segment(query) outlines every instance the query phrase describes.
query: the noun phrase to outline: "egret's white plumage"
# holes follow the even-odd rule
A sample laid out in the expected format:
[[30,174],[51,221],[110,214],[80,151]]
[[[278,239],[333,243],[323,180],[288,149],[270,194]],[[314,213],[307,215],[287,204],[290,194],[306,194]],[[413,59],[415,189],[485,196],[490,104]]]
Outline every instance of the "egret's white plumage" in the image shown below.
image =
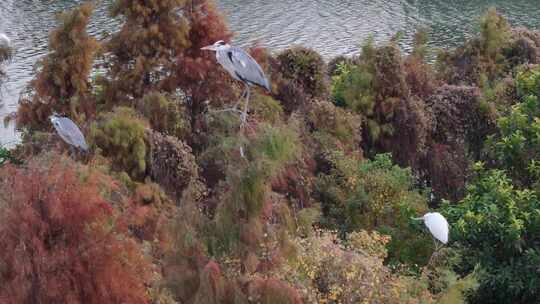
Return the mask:
[[62,117],[54,115],[49,117],[49,118],[55,129],[61,138],[67,143],[84,151],[88,151],[88,146],[85,140],[84,136],[78,127],[73,121],[66,117]]
[[444,216],[437,212],[431,212],[433,213],[428,213],[424,215],[422,219],[423,219],[424,223],[434,237],[445,245],[448,242],[449,226],[447,221]]
[[3,33],[0,33],[0,47],[4,47],[8,48],[11,47],[11,41],[7,35]]

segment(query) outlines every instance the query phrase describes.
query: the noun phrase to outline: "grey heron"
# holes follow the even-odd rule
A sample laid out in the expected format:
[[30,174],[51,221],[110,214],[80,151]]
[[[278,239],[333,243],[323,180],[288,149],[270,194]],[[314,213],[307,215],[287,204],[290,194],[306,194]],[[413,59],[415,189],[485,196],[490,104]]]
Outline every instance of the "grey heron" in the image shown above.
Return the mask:
[[[245,51],[240,48],[232,46],[221,40],[211,45],[201,48],[201,50],[208,50],[216,52],[216,58],[219,64],[235,79],[244,83],[245,84],[245,88],[241,96],[245,96],[245,103],[241,118],[242,126],[246,123],[250,93],[250,86],[258,86],[263,88],[270,92],[271,90],[270,84],[259,64]],[[233,109],[236,110],[236,104]]]
[[84,136],[76,124],[70,119],[66,117],[62,117],[54,114],[49,117],[52,124],[59,135],[65,142],[74,147],[79,148],[85,152],[89,151],[88,150],[88,146],[84,137]]
[[448,242],[449,226],[447,221],[444,216],[437,212],[429,212],[431,213],[426,213],[423,217],[419,218],[413,218],[416,220],[422,220],[431,233],[435,239],[439,240],[441,243],[445,244]]

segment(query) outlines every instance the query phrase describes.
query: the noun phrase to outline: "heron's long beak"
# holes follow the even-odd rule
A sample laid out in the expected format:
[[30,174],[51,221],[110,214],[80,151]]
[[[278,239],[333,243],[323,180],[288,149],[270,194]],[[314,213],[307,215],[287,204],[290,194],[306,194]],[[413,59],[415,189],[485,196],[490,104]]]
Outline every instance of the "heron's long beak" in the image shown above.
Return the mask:
[[421,221],[424,219],[421,217],[419,218],[410,218],[413,220]]
[[215,51],[216,49],[214,45],[207,45],[209,46],[202,47],[201,50],[208,50]]

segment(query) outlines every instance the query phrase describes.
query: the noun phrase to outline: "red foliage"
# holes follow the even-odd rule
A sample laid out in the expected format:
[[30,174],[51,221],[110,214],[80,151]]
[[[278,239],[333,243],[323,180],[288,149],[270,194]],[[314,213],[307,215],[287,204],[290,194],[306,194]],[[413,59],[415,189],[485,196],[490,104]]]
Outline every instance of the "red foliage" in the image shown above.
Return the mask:
[[190,25],[188,36],[190,44],[177,58],[175,64],[177,68],[174,74],[164,81],[163,88],[171,92],[179,88],[187,94],[192,116],[192,124],[196,123],[197,116],[205,110],[204,102],[208,100],[212,102],[221,102],[233,100],[233,91],[230,84],[232,80],[217,63],[214,52],[200,50],[203,47],[212,44],[219,40],[229,41],[232,36],[223,17],[218,11],[213,1],[209,0],[192,0],[186,5],[192,7],[185,10],[185,16],[188,20]]
[[93,10],[92,4],[88,2],[71,11],[59,15],[59,26],[51,32],[48,45],[50,53],[38,62],[38,72],[28,87],[30,96],[22,95],[17,116],[17,126],[32,129],[45,129],[50,126],[48,116],[54,112],[67,115],[78,120],[88,119],[94,115],[95,106],[90,96],[90,85],[88,80],[99,43],[87,33],[86,28]]
[[114,224],[116,219],[112,206],[100,193],[113,191],[111,180],[100,173],[84,168],[78,168],[73,162],[55,157],[48,161],[31,161],[27,168],[5,167],[0,171],[0,191],[2,198],[0,221],[0,262],[0,303],[148,303],[145,286],[149,273],[149,264],[143,257],[137,244]]
[[454,201],[459,201],[464,195],[468,174],[467,170],[469,166],[469,160],[464,150],[455,145],[450,145],[435,143],[428,152],[426,159],[426,166],[428,174],[430,178],[430,185],[438,199],[442,198]]
[[188,29],[188,25],[181,11],[186,7],[186,1],[182,0],[115,0],[111,7],[111,13],[113,17],[122,17],[125,22],[119,31],[113,35],[106,45],[107,50],[110,55],[106,65],[109,70],[110,81],[104,81],[105,98],[109,103],[118,104],[118,102],[131,102],[133,98],[137,99],[157,88],[164,77],[174,69],[173,58],[183,51],[185,47],[189,47],[189,42],[186,38]]
[[313,181],[315,177],[315,162],[311,157],[306,157],[302,163],[287,166],[284,171],[272,180],[272,189],[277,192],[286,195],[298,204],[298,208],[304,208],[311,207],[313,200],[311,196],[313,185]]

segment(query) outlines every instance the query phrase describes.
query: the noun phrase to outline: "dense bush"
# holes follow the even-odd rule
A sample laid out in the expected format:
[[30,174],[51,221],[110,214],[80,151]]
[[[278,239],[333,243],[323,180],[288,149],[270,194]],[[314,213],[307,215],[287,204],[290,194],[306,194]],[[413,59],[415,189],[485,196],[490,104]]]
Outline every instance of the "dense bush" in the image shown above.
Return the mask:
[[380,231],[391,236],[393,241],[389,244],[390,260],[409,263],[426,264],[431,244],[423,237],[418,237],[417,232],[409,224],[410,217],[424,212],[427,208],[426,200],[419,191],[413,188],[413,180],[409,169],[403,169],[393,165],[389,155],[378,155],[373,161],[367,160],[359,164],[356,160],[344,156],[340,152],[335,152],[331,158],[333,167],[328,174],[321,174],[316,185],[316,193],[322,205],[323,216],[320,221],[322,226],[340,231],[342,234],[363,229]]
[[164,134],[174,136],[184,140],[190,133],[190,129],[191,125],[185,108],[182,104],[182,101],[176,99],[171,96],[157,92],[150,92],[141,99],[137,107],[143,116],[148,120],[151,127],[153,129]]
[[116,303],[121,302],[148,303],[145,285],[150,282],[150,264],[137,244],[122,228],[122,221],[107,197],[115,190],[115,185],[109,177],[94,169],[78,165],[71,160],[52,155],[31,161],[26,168],[3,167],[0,172],[0,229],[1,233],[0,244],[3,249],[0,253],[0,298],[8,303]]
[[300,88],[304,93],[312,97],[323,97],[327,95],[327,75],[326,64],[320,55],[313,50],[302,47],[293,47],[282,52],[276,56],[279,63],[278,71],[284,79],[281,81],[291,82],[293,86]]
[[537,193],[527,189],[523,190],[516,189],[503,171],[496,170],[486,171],[479,167],[478,177],[468,188],[467,195],[459,205],[448,208],[446,212],[453,227],[451,238],[459,243],[460,247],[463,251],[463,262],[459,267],[462,272],[470,272],[478,263],[481,267],[478,277],[480,286],[478,290],[470,296],[470,303],[532,303],[537,300],[540,295],[538,265],[540,258],[540,253],[538,249],[540,244],[540,200]]
[[90,141],[94,143],[97,147],[101,149],[104,155],[110,157],[113,161],[113,166],[118,170],[127,172],[134,178],[143,178],[147,168],[146,158],[147,148],[145,141],[145,128],[147,123],[139,118],[133,109],[126,107],[117,107],[113,112],[100,114],[97,122],[93,124],[90,133]]
[[540,104],[539,97],[535,96],[527,96],[523,102],[518,104],[513,107],[509,115],[499,119],[498,123],[500,130],[500,137],[492,137],[491,142],[496,158],[517,183],[520,187],[540,186],[540,123],[539,119],[540,115]]
[[306,238],[299,238],[294,241],[297,251],[295,258],[289,263],[284,265],[278,274],[297,287],[301,294],[305,303],[357,303],[363,301],[370,303],[430,303],[430,293],[425,290],[418,295],[411,295],[407,281],[393,274],[383,263],[386,253],[385,245],[389,242],[390,238],[375,232],[371,233],[362,230],[348,235],[345,241],[340,240],[335,234],[327,231],[319,231],[313,236]]
[[528,95],[540,96],[540,67],[536,66],[526,66],[520,70],[516,78],[516,82],[517,92],[521,97],[530,96]]
[[341,150],[342,149],[348,152],[359,150],[361,139],[361,118],[327,101],[315,100],[307,107],[305,117],[309,130],[313,132],[312,136],[319,145],[321,151]]
[[261,125],[257,135],[246,149],[246,153],[251,162],[240,167],[233,166],[228,170],[226,180],[231,187],[231,191],[225,194],[225,201],[217,208],[215,218],[215,236],[211,236],[209,249],[211,253],[217,255],[234,252],[242,253],[248,251],[258,249],[263,233],[262,229],[261,214],[270,194],[270,180],[290,161],[294,158],[298,151],[297,134],[292,130]]
[[182,53],[184,49],[190,45],[188,38],[189,23],[178,11],[187,4],[187,0],[145,1],[115,0],[111,7],[111,17],[123,17],[124,24],[107,42],[105,46],[110,55],[106,63],[109,73],[108,78],[102,78],[107,104],[129,103],[140,98],[149,91],[158,88],[162,80],[175,69],[173,58]]
[[521,99],[520,102],[512,106],[509,110],[508,114],[499,118],[497,122],[499,133],[491,136],[488,141],[488,145],[494,159],[502,168],[506,169],[508,173],[512,178],[517,186],[522,187],[540,186],[540,168],[538,164],[540,161],[540,123],[539,119],[540,115],[540,68],[525,68],[518,74],[516,82],[517,91]]
[[145,137],[148,149],[146,159],[148,175],[155,181],[161,185],[172,197],[179,199],[186,195],[198,195],[198,193],[186,193],[186,191],[193,191],[197,192],[200,188],[199,181],[199,168],[196,163],[190,147],[184,143],[170,136],[164,136],[158,132],[147,131]]

